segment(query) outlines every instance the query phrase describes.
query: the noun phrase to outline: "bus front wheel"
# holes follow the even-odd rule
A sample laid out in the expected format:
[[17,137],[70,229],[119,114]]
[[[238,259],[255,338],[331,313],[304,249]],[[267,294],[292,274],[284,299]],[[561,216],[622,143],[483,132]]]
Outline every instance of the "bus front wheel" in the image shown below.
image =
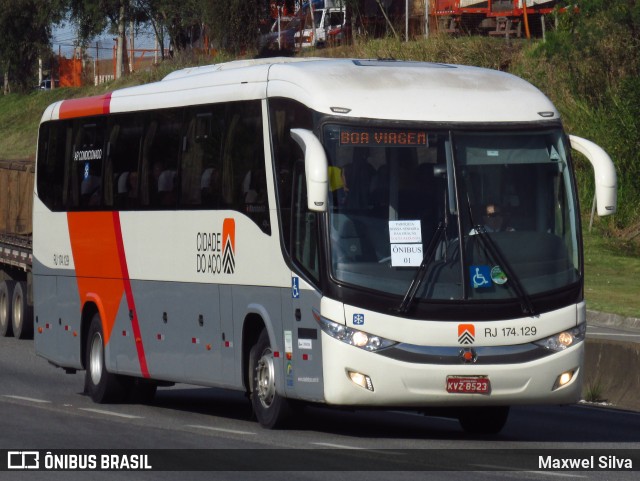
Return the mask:
[[459,412],[458,417],[459,422],[464,431],[471,434],[482,434],[489,435],[498,434],[504,427],[508,418],[510,408],[507,406],[491,406],[489,407],[479,407],[463,409]]
[[267,330],[263,329],[257,342],[250,351],[249,377],[252,381],[250,388],[252,407],[258,421],[263,427],[271,429],[281,427],[289,416],[290,412],[288,400],[280,395],[276,389],[276,372],[274,361],[273,351],[271,347]]
[[85,391],[92,399],[95,403],[103,403],[118,402],[124,399],[126,392],[123,381],[120,376],[108,372],[105,363],[105,357],[104,338],[100,316],[97,312],[93,317],[90,326],[87,338],[86,355]]

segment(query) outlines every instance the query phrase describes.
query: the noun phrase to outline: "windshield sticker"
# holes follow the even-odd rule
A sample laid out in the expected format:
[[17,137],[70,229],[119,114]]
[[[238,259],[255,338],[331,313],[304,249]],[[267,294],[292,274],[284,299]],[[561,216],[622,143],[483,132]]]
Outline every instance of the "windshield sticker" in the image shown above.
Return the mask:
[[421,264],[424,256],[423,251],[423,244],[391,244],[391,267],[419,267]]
[[499,155],[499,151],[495,150],[488,150],[487,152],[487,156],[492,157],[498,157]]
[[421,230],[421,220],[403,220],[401,221],[389,221],[389,230],[390,242],[391,244],[406,243],[422,243]]
[[391,247],[391,263],[392,267],[419,267],[423,259],[423,250],[421,230],[421,220],[402,220],[400,221],[389,221],[389,235]]
[[495,266],[491,268],[490,276],[491,274],[491,279],[494,283],[498,285],[502,285],[506,283],[508,279],[506,275],[500,266]]
[[552,147],[551,145],[551,149],[549,157],[551,161],[560,161],[561,159],[559,154],[553,145]]
[[473,265],[469,267],[470,271],[471,285],[474,288],[484,288],[491,287],[492,285],[490,270],[489,266],[483,265]]
[[365,319],[364,314],[356,313],[357,314],[353,314],[353,325],[364,325],[365,321]]

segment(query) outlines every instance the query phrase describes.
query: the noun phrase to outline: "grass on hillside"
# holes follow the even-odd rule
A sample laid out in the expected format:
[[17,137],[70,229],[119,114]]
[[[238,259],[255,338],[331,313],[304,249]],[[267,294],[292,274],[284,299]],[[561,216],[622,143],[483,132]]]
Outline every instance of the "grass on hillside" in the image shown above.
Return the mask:
[[640,248],[636,245],[625,243],[618,239],[607,236],[602,230],[595,228],[590,232],[586,221],[583,229],[585,285],[585,297],[588,309],[617,314],[627,317],[640,317]]

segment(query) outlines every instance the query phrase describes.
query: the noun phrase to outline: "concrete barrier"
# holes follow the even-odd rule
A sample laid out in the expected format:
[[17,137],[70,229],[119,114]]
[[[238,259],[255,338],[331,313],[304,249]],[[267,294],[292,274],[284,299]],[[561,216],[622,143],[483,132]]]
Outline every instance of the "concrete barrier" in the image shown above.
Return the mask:
[[640,411],[640,343],[633,343],[610,340],[592,339],[587,338],[585,348],[584,381],[583,398],[587,399],[586,393],[589,389],[600,392],[602,400],[612,404],[616,408]]

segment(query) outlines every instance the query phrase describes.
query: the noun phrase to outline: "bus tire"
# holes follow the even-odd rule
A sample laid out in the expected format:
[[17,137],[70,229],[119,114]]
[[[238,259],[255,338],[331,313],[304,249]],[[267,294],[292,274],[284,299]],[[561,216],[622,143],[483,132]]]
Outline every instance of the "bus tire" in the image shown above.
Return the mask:
[[11,280],[6,280],[1,282],[0,283],[0,336],[5,337],[13,336],[12,323],[12,301],[15,282]]
[[12,299],[12,327],[14,336],[19,339],[33,339],[33,307],[27,304],[27,286],[25,282],[21,281],[20,282],[16,282]]
[[260,425],[269,429],[275,429],[283,426],[290,414],[289,401],[276,392],[276,381],[277,371],[274,364],[273,352],[271,347],[267,330],[263,329],[257,342],[250,351],[249,378],[252,379],[250,396],[253,410]]
[[504,427],[507,421],[510,409],[509,406],[492,406],[488,407],[476,407],[461,410],[458,416],[459,422],[464,431],[470,434],[476,434],[491,435],[498,434]]
[[99,313],[95,313],[92,319],[88,333],[87,340],[85,365],[86,369],[85,376],[85,391],[95,403],[111,403],[123,401],[126,395],[126,391],[124,379],[120,376],[108,372],[106,368],[105,359],[105,346],[102,325]]

